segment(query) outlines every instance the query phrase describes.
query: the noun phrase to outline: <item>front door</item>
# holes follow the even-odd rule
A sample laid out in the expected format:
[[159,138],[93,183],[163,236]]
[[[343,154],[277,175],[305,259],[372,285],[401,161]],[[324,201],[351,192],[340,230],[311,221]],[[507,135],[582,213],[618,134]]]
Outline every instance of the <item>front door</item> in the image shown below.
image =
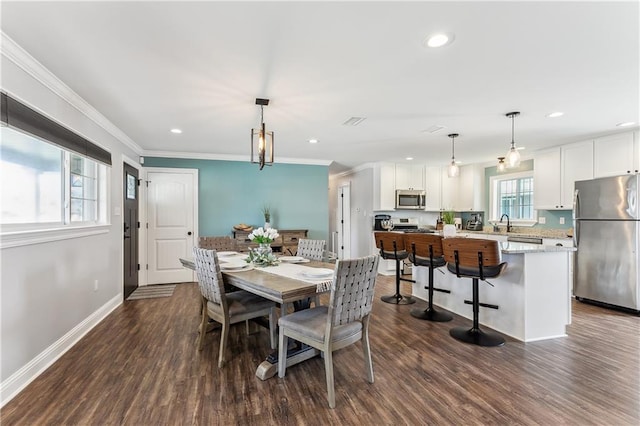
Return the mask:
[[124,287],[123,291],[125,300],[138,286],[138,273],[139,269],[138,250],[138,242],[139,224],[138,211],[139,189],[138,170],[124,162],[124,187],[123,191],[124,197],[123,207],[124,251]]
[[197,232],[196,212],[197,194],[197,170],[186,169],[160,170],[149,168],[147,175],[148,182],[147,201],[148,223],[148,284],[155,284],[189,282],[194,281],[192,271],[185,269],[179,259],[192,257],[192,250]]

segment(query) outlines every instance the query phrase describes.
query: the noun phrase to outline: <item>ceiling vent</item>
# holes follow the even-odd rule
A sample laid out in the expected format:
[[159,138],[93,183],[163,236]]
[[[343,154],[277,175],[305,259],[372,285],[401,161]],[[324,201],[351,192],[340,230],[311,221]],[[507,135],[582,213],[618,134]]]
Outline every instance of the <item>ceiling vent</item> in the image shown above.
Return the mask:
[[432,134],[437,132],[445,128],[445,126],[438,125],[435,125],[431,126],[422,132],[427,132]]
[[366,119],[366,117],[351,117],[343,123],[343,125],[348,126],[356,126]]

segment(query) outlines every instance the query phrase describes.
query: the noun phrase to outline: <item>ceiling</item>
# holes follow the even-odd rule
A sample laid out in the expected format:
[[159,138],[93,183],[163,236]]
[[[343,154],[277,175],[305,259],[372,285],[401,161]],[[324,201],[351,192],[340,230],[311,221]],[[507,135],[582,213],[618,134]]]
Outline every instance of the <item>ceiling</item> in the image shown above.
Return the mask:
[[[450,133],[458,133],[455,158],[464,164],[495,161],[509,149],[512,121],[504,115],[512,110],[522,112],[515,120],[515,140],[525,158],[538,149],[625,130],[615,125],[622,122],[639,122],[640,64],[639,2],[619,2],[257,2],[2,2],[1,30],[110,120],[149,155],[172,153],[210,158],[215,155],[248,158],[250,129],[259,125],[261,111],[254,101],[258,96],[272,100],[263,113],[268,130],[274,130],[276,162],[291,159],[328,164],[332,174],[372,161],[405,162],[408,156],[421,163],[446,166],[451,157]],[[439,30],[455,34],[454,42],[437,49],[424,47],[424,37]],[[355,127],[342,125],[350,116],[367,118]],[[553,111],[564,111],[562,118],[545,117]],[[426,130],[434,126],[445,127],[433,134]],[[184,130],[180,135],[170,133],[171,127]]]

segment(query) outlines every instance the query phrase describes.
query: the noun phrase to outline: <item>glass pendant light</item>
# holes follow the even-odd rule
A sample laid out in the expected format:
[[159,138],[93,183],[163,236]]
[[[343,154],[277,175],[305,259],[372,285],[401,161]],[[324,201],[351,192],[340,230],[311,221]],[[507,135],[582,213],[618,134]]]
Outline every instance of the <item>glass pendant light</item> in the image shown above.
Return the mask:
[[515,146],[514,135],[514,121],[515,117],[521,113],[519,112],[511,112],[506,114],[506,116],[512,119],[512,137],[510,149],[506,156],[506,168],[514,168],[520,166],[520,154],[517,150]]
[[506,165],[505,160],[504,162],[505,157],[498,157],[497,172],[504,172],[506,169]]
[[459,175],[459,167],[456,163],[455,158],[455,149],[454,145],[455,139],[460,134],[454,133],[448,135],[452,140],[452,156],[450,165],[448,167],[448,177],[452,178],[453,177],[458,177]]

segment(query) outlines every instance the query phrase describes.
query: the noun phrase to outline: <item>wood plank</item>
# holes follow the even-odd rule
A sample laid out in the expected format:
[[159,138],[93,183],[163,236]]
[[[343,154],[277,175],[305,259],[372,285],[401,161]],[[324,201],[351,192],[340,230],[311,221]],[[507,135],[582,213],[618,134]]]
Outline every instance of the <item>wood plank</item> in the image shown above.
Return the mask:
[[400,306],[381,303],[379,296],[394,291],[394,277],[379,276],[370,330],[375,383],[367,384],[360,344],[353,345],[333,354],[337,408],[328,409],[323,361],[319,356],[287,369],[287,376],[263,381],[255,376],[256,368],[270,351],[267,331],[247,335],[243,323],[231,327],[228,362],[223,369],[217,369],[218,330],[207,334],[203,352],[196,349],[200,305],[197,285],[190,283],[178,285],[172,297],[125,302],[1,410],[1,425],[86,424],[292,424],[318,425],[335,424],[454,424],[637,425],[640,420],[640,338],[640,317],[574,302],[574,317],[566,338],[526,343],[507,338],[505,347],[483,348],[458,342],[449,336],[449,328],[471,322],[456,315],[451,323],[432,323],[411,317],[408,312],[417,305]]

